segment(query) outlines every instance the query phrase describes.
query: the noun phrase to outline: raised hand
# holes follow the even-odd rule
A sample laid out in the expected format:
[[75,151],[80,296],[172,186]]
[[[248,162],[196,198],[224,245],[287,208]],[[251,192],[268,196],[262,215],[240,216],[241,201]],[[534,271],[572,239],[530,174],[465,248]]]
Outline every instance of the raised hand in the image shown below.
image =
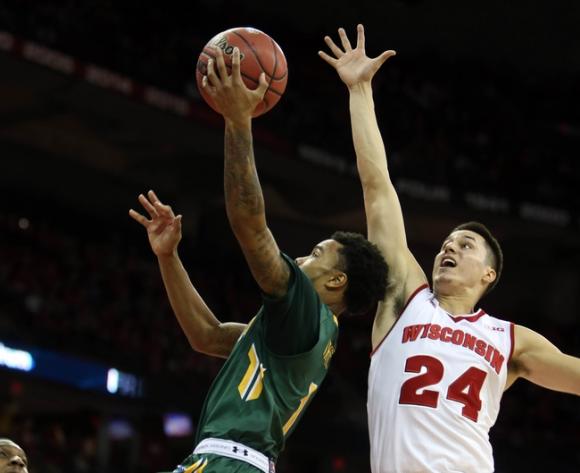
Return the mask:
[[149,215],[149,219],[132,209],[129,210],[129,215],[146,229],[151,247],[156,256],[169,256],[175,252],[182,236],[181,229],[181,215],[175,216],[170,206],[163,204],[151,189],[146,196],[141,193],[138,197],[139,201]]
[[341,80],[350,88],[358,84],[365,82],[370,82],[375,74],[380,68],[385,61],[397,53],[392,50],[387,50],[377,57],[373,58],[369,58],[366,54],[365,49],[365,38],[363,25],[359,24],[357,27],[357,41],[356,48],[353,49],[344,29],[340,27],[338,31],[342,46],[341,50],[328,35],[324,39],[334,56],[334,57],[322,51],[318,52],[319,56],[330,65],[335,68],[338,73]]
[[[250,119],[254,110],[262,100],[268,87],[268,83],[264,73],[260,75],[258,87],[254,90],[249,89],[243,81],[240,71],[240,51],[235,47],[232,56],[232,73],[228,74],[221,48],[214,48],[216,56],[216,63],[210,58],[207,65],[207,75],[202,78],[202,86],[209,94],[222,115],[226,118],[236,123],[244,122]],[[217,62],[217,75],[215,68]]]

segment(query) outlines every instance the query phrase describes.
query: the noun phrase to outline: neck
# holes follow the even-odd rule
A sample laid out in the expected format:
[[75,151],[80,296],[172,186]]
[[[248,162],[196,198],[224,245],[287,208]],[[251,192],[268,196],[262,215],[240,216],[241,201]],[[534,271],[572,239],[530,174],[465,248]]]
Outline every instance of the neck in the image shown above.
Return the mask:
[[335,316],[338,318],[339,317],[346,311],[346,306],[342,303],[329,303],[331,304],[327,304],[327,305]]
[[468,295],[443,295],[437,294],[436,297],[441,308],[442,308],[451,315],[462,315],[472,313],[474,310],[477,299]]

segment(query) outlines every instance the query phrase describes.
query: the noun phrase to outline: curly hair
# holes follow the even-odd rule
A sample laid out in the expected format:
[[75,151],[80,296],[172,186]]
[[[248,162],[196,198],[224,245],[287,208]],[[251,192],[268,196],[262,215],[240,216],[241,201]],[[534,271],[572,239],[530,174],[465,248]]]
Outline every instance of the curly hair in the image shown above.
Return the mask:
[[381,252],[376,245],[372,243],[359,233],[337,231],[330,237],[341,244],[343,248],[339,249],[341,270],[347,274],[348,284],[345,294],[345,299],[348,313],[355,315],[366,313],[378,302],[385,299],[388,281],[388,267]]
[[491,265],[496,272],[496,278],[488,287],[485,294],[489,293],[497,284],[500,278],[503,268],[503,252],[498,241],[484,224],[475,221],[471,221],[462,224],[453,229],[453,232],[461,230],[467,230],[478,234],[483,237],[487,245],[488,254]]

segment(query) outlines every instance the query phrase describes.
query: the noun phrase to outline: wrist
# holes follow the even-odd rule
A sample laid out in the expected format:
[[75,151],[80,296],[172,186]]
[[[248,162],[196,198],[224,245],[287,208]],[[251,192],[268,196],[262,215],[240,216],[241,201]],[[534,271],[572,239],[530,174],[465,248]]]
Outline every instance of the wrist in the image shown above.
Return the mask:
[[157,258],[158,258],[159,262],[171,261],[177,259],[179,259],[177,248],[176,248],[171,251],[167,252],[163,252],[156,254]]
[[251,125],[252,119],[251,115],[246,116],[234,117],[228,117],[224,116],[226,126],[232,129],[251,129]]
[[349,93],[354,94],[358,93],[362,93],[364,94],[370,92],[372,93],[372,89],[371,82],[370,80],[366,81],[362,81],[348,86]]

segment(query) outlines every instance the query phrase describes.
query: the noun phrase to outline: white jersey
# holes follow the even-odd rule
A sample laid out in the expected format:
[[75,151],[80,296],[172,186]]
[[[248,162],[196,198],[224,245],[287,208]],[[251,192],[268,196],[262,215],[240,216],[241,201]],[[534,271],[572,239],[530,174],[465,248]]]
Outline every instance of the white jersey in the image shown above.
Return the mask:
[[514,324],[491,317],[482,310],[466,316],[452,316],[442,309],[426,284],[415,292],[392,329],[372,354],[369,374],[368,413],[371,450],[371,469],[373,473],[444,472],[485,473],[495,470],[488,434],[496,420],[507,377],[507,366],[514,347]]

